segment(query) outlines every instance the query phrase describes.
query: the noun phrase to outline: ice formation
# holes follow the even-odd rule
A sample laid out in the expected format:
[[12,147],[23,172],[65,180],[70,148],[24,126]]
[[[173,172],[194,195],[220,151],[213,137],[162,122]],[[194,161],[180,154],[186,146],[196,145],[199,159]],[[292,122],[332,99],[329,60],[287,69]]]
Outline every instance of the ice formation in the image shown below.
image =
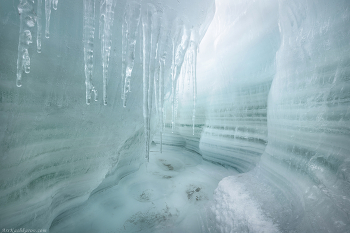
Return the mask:
[[91,94],[94,93],[94,100],[97,101],[97,91],[94,86],[92,82],[93,73],[94,59],[93,61],[94,45],[95,22],[95,0],[84,0],[84,34],[83,38],[84,42],[84,51],[85,73],[86,95],[86,104],[90,105],[91,101]]
[[42,14],[42,0],[38,0],[37,3],[37,8],[36,12],[37,16],[37,52],[40,53],[41,53],[41,42],[42,28],[42,24],[41,20]]
[[[350,62],[350,3],[346,0],[325,1],[301,0],[285,1],[281,0],[241,1],[219,0],[164,1],[144,0],[100,0],[67,1],[49,0],[2,1],[0,11],[0,78],[0,207],[0,228],[50,229],[54,232],[79,230],[86,231],[127,231],[161,232],[166,229],[178,232],[350,232],[350,146],[350,104],[349,66]],[[129,210],[115,226],[112,219],[124,209]],[[75,226],[68,219],[72,216],[82,224]],[[93,229],[83,225],[89,221]],[[90,216],[101,220],[101,225]],[[42,29],[47,39],[42,38]]]
[[32,42],[32,36],[31,29],[35,26],[36,18],[34,12],[34,0],[24,0],[19,3],[18,7],[18,11],[20,18],[20,30],[19,34],[20,34],[18,47],[17,70],[17,75],[16,84],[19,88],[22,84],[22,76],[23,72],[28,73],[30,72],[30,58],[28,50],[29,46]]

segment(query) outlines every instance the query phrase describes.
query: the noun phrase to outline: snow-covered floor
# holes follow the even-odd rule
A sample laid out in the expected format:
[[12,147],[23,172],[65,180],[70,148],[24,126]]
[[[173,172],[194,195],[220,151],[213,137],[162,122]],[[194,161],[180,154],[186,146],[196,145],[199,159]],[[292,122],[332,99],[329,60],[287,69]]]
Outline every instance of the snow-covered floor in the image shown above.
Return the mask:
[[237,171],[202,160],[201,156],[195,153],[179,147],[163,146],[163,151],[161,155],[158,145],[151,148],[150,163],[142,165],[138,171],[122,179],[118,185],[93,195],[89,199],[85,204],[73,211],[51,227],[50,232],[165,232],[200,232],[203,228],[208,229],[207,220],[210,216],[210,209],[213,199],[213,193],[220,180],[227,176],[237,174]]

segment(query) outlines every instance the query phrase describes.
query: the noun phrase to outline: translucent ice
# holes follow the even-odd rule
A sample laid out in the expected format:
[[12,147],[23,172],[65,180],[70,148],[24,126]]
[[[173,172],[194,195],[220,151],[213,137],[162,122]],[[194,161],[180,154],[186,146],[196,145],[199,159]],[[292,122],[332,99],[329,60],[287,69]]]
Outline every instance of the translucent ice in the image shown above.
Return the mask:
[[83,36],[84,44],[84,51],[85,73],[86,95],[86,103],[90,105],[92,92],[94,95],[94,100],[97,101],[97,91],[94,86],[92,82],[94,62],[93,58],[94,48],[95,21],[95,0],[84,0],[84,32]]
[[[22,228],[31,229],[44,228],[53,232],[93,231],[98,232],[162,232],[166,231],[181,232],[350,232],[350,161],[349,157],[350,69],[350,4],[348,0],[322,1],[304,0],[283,1],[275,0],[176,0],[106,0],[62,1],[52,0],[19,0],[13,8],[13,1],[1,1],[0,14],[0,229]],[[45,8],[45,35],[51,39],[40,41]],[[92,104],[99,91],[103,97]],[[56,16],[50,22],[51,12]]]
[[19,42],[18,47],[17,70],[17,74],[16,85],[21,88],[22,84],[22,76],[23,72],[28,73],[30,72],[30,58],[28,50],[29,46],[32,42],[32,33],[31,31],[34,26],[36,21],[36,17],[34,13],[34,0],[21,0],[18,6],[18,11],[20,19]]

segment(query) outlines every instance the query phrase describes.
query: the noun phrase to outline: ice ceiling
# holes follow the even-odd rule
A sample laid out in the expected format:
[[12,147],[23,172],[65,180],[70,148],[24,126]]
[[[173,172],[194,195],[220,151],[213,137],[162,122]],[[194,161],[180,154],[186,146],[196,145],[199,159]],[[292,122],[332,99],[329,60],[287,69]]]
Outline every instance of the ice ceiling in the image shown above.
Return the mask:
[[[36,229],[43,228],[58,232],[75,211],[87,203],[98,203],[99,197],[107,198],[109,190],[119,189],[115,197],[127,201],[127,196],[120,196],[120,190],[127,187],[140,192],[148,183],[164,197],[176,203],[179,199],[173,198],[170,184],[150,177],[150,170],[157,174],[156,164],[177,172],[163,175],[172,182],[185,183],[187,175],[197,176],[200,185],[179,189],[178,195],[188,196],[189,206],[186,211],[200,219],[201,225],[196,231],[205,232],[350,232],[350,2],[346,0],[290,0],[171,0],[167,1],[139,0],[83,0],[79,1],[37,0],[8,0],[0,2],[0,112],[0,229]],[[176,232],[194,232],[177,226],[184,226],[176,216],[182,216],[169,204],[161,207],[170,218],[164,223],[152,227],[144,225],[126,229],[129,219],[123,224],[125,232],[162,232],[166,229]],[[192,202],[196,194],[198,201],[206,203],[200,212],[191,212],[197,205]],[[152,140],[158,145],[153,150],[162,151],[163,143],[167,147],[163,154],[152,153]],[[198,199],[206,189],[207,201]],[[180,155],[185,147],[189,156]],[[222,171],[221,166],[232,170]]]

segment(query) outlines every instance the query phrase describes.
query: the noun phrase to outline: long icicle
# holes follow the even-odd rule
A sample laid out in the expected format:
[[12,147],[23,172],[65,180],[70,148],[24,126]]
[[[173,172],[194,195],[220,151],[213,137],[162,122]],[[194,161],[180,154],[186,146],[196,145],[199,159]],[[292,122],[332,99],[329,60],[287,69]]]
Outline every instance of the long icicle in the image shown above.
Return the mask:
[[91,102],[91,97],[93,91],[94,94],[94,100],[97,101],[97,91],[92,83],[93,69],[94,64],[93,59],[94,42],[95,26],[95,0],[84,0],[84,22],[83,35],[84,53],[85,73],[86,95],[86,103],[88,106]]
[[20,17],[20,23],[19,42],[18,47],[17,70],[17,76],[16,83],[17,87],[22,87],[22,76],[23,72],[28,73],[30,72],[30,59],[28,50],[29,46],[32,42],[32,34],[30,29],[35,26],[35,21],[36,19],[34,13],[34,0],[21,0],[18,6],[18,10]]
[[162,154],[163,138],[163,131],[164,125],[163,127],[164,117],[164,66],[165,60],[161,58],[159,61],[160,65],[159,72],[159,104],[160,112],[159,110],[160,116],[160,151]]
[[191,42],[192,62],[191,60],[192,70],[191,68],[192,73],[191,73],[193,85],[193,107],[192,118],[192,122],[193,136],[195,132],[195,123],[196,107],[197,89],[196,71],[197,61],[197,56],[198,48],[197,44],[193,39]]
[[175,93],[175,41],[173,41],[172,46],[172,64],[171,69],[172,69],[171,73],[172,83],[172,94],[171,98],[172,100],[171,104],[172,114],[172,119],[171,123],[172,133],[174,133],[175,125],[175,95],[174,97]]
[[123,18],[122,29],[122,60],[121,67],[122,65],[121,72],[121,98],[123,101],[123,107],[124,105],[124,101],[125,97],[124,88],[125,78],[126,62],[127,44],[127,32],[128,18],[126,12],[125,13]]
[[159,43],[161,36],[161,32],[160,34],[161,28],[162,11],[158,11],[156,16],[154,20],[152,31],[153,45],[153,59],[152,57],[153,65],[152,64],[153,72],[153,80],[154,86],[155,108],[157,113],[159,113],[158,102],[159,83],[160,67],[160,61],[159,63],[161,50]]
[[159,99],[158,101],[159,95],[159,80],[160,68],[160,64],[158,58],[158,53],[156,56],[155,69],[153,81],[154,79],[154,92],[155,102],[154,100],[155,105],[156,113],[159,114]]
[[131,90],[131,76],[134,65],[137,34],[140,18],[141,12],[141,8],[140,4],[136,2],[131,2],[133,3],[128,4],[125,11],[125,15],[123,25],[123,38],[122,45],[123,43],[122,62],[122,91],[123,107],[126,107],[127,95]]
[[114,17],[114,9],[116,1],[110,0],[103,0],[100,4],[100,29],[102,57],[103,75],[103,104],[107,106],[107,93],[108,75],[108,71],[109,61],[111,49],[112,39],[111,40],[112,34],[112,29]]
[[150,42],[151,44],[150,35],[150,17],[149,15],[150,13],[146,7],[145,11],[143,8],[142,16],[143,46],[143,54],[142,59],[143,57],[143,109],[144,125],[144,129],[146,144],[146,151],[145,158],[148,162],[149,160],[150,142],[149,134],[150,129],[149,122],[149,117],[150,119],[148,108],[149,110],[149,103],[148,99],[149,91],[149,71],[150,49]]
[[36,18],[37,26],[37,53],[41,53],[41,46],[42,30],[42,0],[37,0],[37,20]]
[[142,15],[143,37],[143,111],[145,128],[146,146],[146,153],[145,157],[147,161],[149,161],[150,141],[150,130],[151,122],[153,91],[154,79],[154,70],[156,53],[157,43],[157,33],[159,33],[159,26],[158,22],[157,13],[153,5],[147,4],[143,9]]
[[45,0],[45,15],[46,19],[45,32],[45,37],[48,38],[49,38],[49,30],[50,24],[51,10],[51,6],[52,0]]
[[167,26],[167,21],[162,21],[162,29],[159,36],[159,40],[164,42],[158,44],[157,51],[158,69],[158,111],[160,122],[159,120],[160,134],[160,151],[162,154],[163,144],[163,140],[164,118],[164,77],[165,61],[167,57],[168,43],[171,37],[171,34],[169,30],[166,30]]

